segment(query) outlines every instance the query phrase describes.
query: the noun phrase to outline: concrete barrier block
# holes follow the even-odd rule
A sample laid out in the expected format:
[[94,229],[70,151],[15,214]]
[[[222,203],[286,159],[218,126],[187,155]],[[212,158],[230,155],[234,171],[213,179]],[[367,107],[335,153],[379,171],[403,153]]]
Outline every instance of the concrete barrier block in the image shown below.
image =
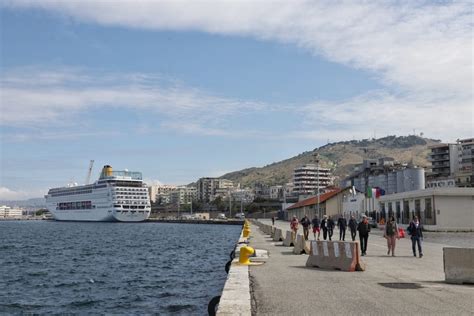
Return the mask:
[[[301,235],[297,235],[296,241],[293,249],[293,253],[296,254],[302,254],[306,252],[305,249],[307,243],[309,246],[309,242],[303,239],[305,238]],[[308,252],[309,254],[309,250],[308,248]]]
[[316,267],[326,269],[334,269],[344,271],[365,271],[365,265],[361,262],[358,242],[346,241],[311,241],[310,253],[305,266],[312,267]]
[[474,248],[465,248],[443,247],[443,259],[444,265],[445,279],[447,283],[464,284],[474,284]]
[[287,247],[289,247],[294,246],[295,242],[295,240],[296,236],[294,236],[295,234],[290,231],[286,231],[286,236],[284,240],[283,241],[283,245]]
[[281,229],[277,228],[276,227],[275,232],[273,239],[275,241],[282,241],[283,239],[283,233]]
[[271,231],[271,237],[274,238],[276,228],[272,226]]

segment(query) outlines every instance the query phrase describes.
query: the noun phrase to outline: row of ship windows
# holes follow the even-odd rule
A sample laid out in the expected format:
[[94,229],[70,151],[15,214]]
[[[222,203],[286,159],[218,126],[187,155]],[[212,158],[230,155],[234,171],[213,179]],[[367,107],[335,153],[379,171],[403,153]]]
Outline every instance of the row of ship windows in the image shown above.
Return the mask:
[[145,192],[148,190],[145,188],[123,188],[117,187],[116,186],[115,191],[136,191]]
[[146,205],[148,201],[144,201],[140,202],[127,200],[119,200],[115,202],[118,204],[126,204],[124,203],[139,205],[144,204]]
[[77,202],[73,202],[57,203],[57,205],[56,209],[59,210],[71,210],[90,209],[94,208],[96,207],[91,204],[91,201],[81,201]]
[[61,196],[65,196],[81,194],[85,194],[92,193],[92,190],[83,190],[79,191],[63,191],[60,193],[53,193],[50,195],[54,197]]
[[126,205],[114,204],[114,207],[119,207],[117,208],[122,207],[124,209],[145,209],[145,205]]
[[116,194],[126,194],[131,196],[133,195],[144,196],[148,196],[148,193],[138,193],[122,192],[112,192],[113,197]]
[[148,197],[144,196],[122,196],[118,195],[120,196],[112,196],[113,198],[120,199],[145,199]]

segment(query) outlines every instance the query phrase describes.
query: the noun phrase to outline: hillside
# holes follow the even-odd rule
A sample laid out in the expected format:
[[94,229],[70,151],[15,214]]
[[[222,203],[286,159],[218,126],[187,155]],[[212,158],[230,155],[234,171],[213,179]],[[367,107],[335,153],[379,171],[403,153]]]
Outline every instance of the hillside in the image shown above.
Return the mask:
[[291,181],[294,168],[305,164],[314,162],[314,153],[319,152],[322,167],[330,168],[336,178],[336,183],[350,174],[355,165],[362,163],[364,159],[374,159],[384,157],[391,157],[400,162],[405,163],[412,162],[418,166],[425,167],[429,165],[427,155],[429,151],[428,146],[438,143],[440,141],[411,135],[413,136],[388,136],[383,138],[368,140],[356,140],[331,143],[288,159],[259,168],[250,168],[225,174],[221,177],[239,183],[244,187],[251,186],[256,182],[272,185],[283,184]]

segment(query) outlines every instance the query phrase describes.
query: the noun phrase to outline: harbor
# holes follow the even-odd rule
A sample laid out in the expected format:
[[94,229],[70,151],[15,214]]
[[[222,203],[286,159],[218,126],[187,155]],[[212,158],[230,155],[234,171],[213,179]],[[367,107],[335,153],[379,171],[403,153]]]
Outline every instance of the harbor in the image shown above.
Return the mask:
[[[387,255],[386,240],[377,232],[369,236],[367,255],[361,258],[365,265],[365,271],[351,272],[306,267],[307,254],[295,255],[292,247],[285,247],[281,241],[277,242],[269,235],[263,232],[256,223],[271,225],[271,220],[260,219],[250,225],[251,234],[248,240],[250,246],[258,251],[268,251],[268,257],[262,265],[248,266],[249,285],[240,287],[240,291],[250,293],[250,306],[252,315],[300,315],[323,314],[355,314],[384,315],[416,314],[425,315],[472,315],[474,311],[473,303],[474,285],[446,284],[443,263],[443,248],[448,246],[438,243],[433,243],[428,240],[423,243],[424,258],[414,257],[411,250],[411,241],[407,238],[400,239],[397,244],[394,257]],[[275,221],[275,227],[285,232],[289,230],[289,223],[285,221]],[[333,240],[338,240],[338,234],[336,230]],[[311,233],[310,240],[314,240]]]

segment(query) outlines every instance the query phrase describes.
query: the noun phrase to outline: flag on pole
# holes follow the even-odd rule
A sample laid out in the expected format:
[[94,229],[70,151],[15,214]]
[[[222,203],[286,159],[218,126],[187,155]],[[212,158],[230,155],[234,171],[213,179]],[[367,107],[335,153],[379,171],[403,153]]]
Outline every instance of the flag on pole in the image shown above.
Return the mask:
[[372,189],[369,185],[367,188],[367,190],[366,194],[368,198],[372,198]]

